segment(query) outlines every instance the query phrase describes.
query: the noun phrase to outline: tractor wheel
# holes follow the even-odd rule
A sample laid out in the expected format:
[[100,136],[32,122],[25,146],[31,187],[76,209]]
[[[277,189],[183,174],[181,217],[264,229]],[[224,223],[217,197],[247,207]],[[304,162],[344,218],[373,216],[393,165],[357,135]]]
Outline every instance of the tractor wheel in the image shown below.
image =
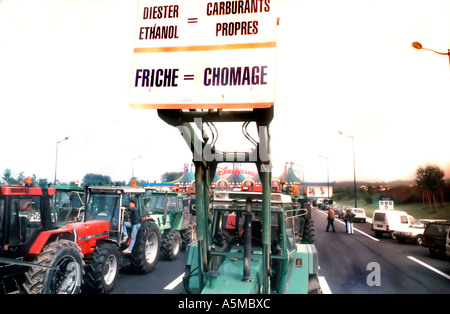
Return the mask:
[[302,243],[307,244],[314,244],[315,242],[315,231],[314,224],[313,220],[309,219],[307,219],[305,223],[304,231],[303,234]]
[[167,233],[162,237],[162,242],[161,249],[164,256],[166,260],[172,260],[176,259],[180,251],[181,244],[181,240],[180,233],[176,231],[171,231]]
[[78,246],[74,242],[67,240],[58,240],[46,245],[34,263],[44,266],[48,266],[58,268],[54,270],[38,267],[33,267],[25,273],[25,279],[24,287],[28,294],[79,294],[82,281],[84,264],[83,260],[83,256]]
[[140,273],[148,273],[153,271],[157,265],[159,254],[160,238],[160,234],[158,226],[154,223],[150,223],[141,227],[137,235],[135,244],[132,251],[131,258],[131,264],[134,269],[135,270]]
[[106,294],[111,292],[115,285],[118,275],[121,263],[121,255],[118,247],[116,244],[107,242],[99,242],[97,246],[92,254],[87,261],[85,279],[82,291],[88,293],[99,293]]
[[185,250],[187,246],[188,245],[193,242],[197,241],[196,234],[196,223],[194,222],[189,225],[188,229],[183,230],[180,232],[182,244],[181,250]]

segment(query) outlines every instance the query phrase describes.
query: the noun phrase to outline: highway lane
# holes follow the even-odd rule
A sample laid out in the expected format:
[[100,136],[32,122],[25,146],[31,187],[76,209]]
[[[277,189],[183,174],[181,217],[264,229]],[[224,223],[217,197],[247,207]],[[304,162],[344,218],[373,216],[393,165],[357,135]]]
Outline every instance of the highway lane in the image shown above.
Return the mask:
[[161,257],[160,258],[154,271],[147,274],[139,274],[134,272],[131,268],[127,259],[125,259],[124,265],[121,270],[115,288],[112,292],[112,294],[177,294],[186,293],[181,280],[184,273],[185,266],[184,261],[184,256],[185,252],[181,251],[178,256],[174,261],[168,261]]
[[345,234],[345,226],[340,218],[335,220],[336,233],[325,231],[327,223],[325,211],[313,208],[312,213],[315,224],[316,236],[316,246],[318,251],[320,271],[319,275],[325,278],[332,293],[378,293],[382,294],[391,293],[450,293],[450,264],[444,259],[431,258],[427,249],[413,244],[402,244],[395,240],[386,238],[376,239],[370,225],[366,223],[354,223],[355,230],[354,235]]

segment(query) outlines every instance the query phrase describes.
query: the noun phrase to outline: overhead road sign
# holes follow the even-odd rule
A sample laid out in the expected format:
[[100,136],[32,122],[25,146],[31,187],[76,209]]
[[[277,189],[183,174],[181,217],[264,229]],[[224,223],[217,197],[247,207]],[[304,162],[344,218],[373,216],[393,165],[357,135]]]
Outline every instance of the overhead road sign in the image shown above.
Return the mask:
[[267,108],[273,106],[275,99],[275,76],[277,11],[273,0],[236,0],[232,1],[180,0],[169,1],[157,0],[139,0],[132,66],[129,85],[130,91],[130,106],[134,108],[153,109],[222,109]]

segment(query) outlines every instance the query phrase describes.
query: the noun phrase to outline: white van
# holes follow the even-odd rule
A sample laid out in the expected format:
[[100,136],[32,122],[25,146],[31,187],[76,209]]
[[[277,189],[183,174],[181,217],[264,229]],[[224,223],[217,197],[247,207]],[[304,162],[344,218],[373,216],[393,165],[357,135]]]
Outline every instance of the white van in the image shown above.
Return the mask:
[[411,216],[409,216],[406,212],[402,211],[392,210],[375,210],[373,214],[372,221],[372,230],[374,230],[376,237],[382,237],[384,233],[388,233],[391,238],[395,240],[394,232],[407,229],[415,219]]
[[355,214],[354,221],[360,221],[365,223],[367,218],[366,215],[365,210],[362,208],[352,208],[350,209],[353,214]]

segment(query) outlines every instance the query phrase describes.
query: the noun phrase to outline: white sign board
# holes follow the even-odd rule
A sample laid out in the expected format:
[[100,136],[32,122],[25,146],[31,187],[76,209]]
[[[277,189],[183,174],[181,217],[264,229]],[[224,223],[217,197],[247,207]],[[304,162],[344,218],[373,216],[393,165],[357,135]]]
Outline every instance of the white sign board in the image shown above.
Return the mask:
[[172,1],[154,0],[139,0],[135,35],[135,42],[130,80],[130,106],[134,108],[165,109],[250,108],[264,108],[274,105],[275,92],[276,26],[277,22],[275,0],[246,0],[213,2],[204,0],[176,0]]
[[388,210],[394,210],[394,202],[393,198],[387,197],[385,198],[380,198],[379,201],[379,209]]

